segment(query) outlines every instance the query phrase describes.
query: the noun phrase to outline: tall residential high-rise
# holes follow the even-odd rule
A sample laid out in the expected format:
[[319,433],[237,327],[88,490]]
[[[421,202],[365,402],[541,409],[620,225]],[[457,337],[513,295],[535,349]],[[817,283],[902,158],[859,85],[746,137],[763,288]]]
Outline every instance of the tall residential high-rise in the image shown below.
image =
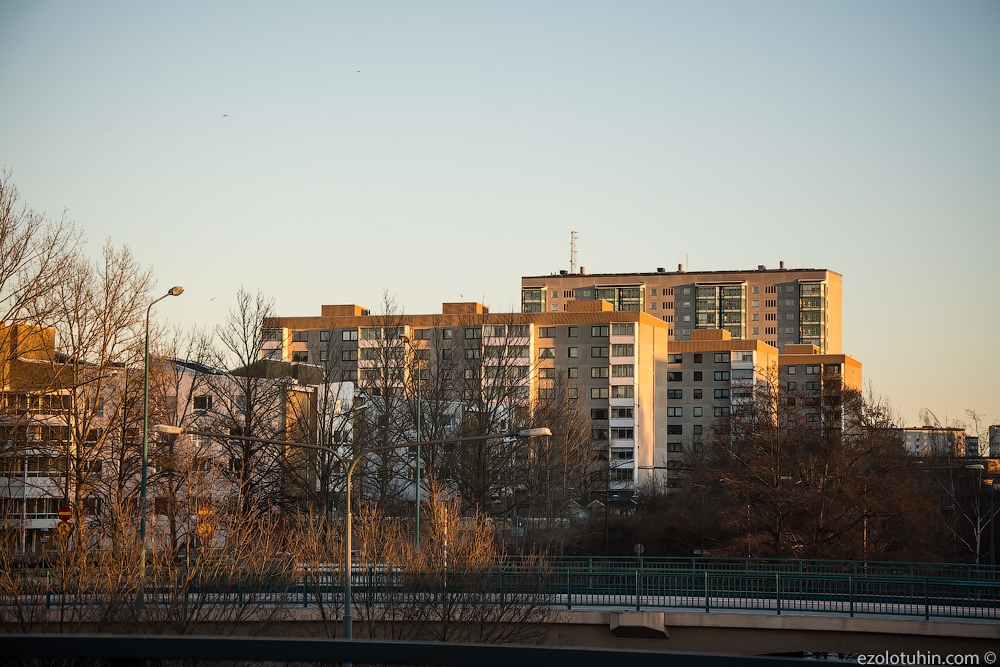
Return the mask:
[[661,268],[651,273],[588,274],[582,266],[576,275],[565,271],[545,276],[526,276],[521,279],[521,309],[523,313],[563,312],[571,301],[601,299],[609,301],[615,310],[644,312],[667,323],[670,341],[693,341],[695,330],[722,329],[729,332],[733,340],[760,340],[783,352],[787,344],[813,344],[823,353],[842,353],[842,275],[826,269],[786,269],[783,261],[779,269],[768,269],[762,265],[755,270],[709,271],[684,272],[682,265],[674,273]]

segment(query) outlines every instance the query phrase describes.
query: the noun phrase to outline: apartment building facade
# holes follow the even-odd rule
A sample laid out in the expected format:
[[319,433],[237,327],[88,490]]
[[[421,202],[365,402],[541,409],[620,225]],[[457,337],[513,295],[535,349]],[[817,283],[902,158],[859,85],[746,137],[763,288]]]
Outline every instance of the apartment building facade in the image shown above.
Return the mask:
[[[692,340],[671,343],[668,358],[668,447],[667,466],[675,471],[683,468],[686,455],[692,450],[700,450],[715,420],[724,417],[753,399],[757,383],[773,383],[773,376],[779,357],[777,349],[758,340],[734,340],[728,330],[694,330]],[[668,476],[673,485],[677,478]]]
[[814,344],[824,353],[842,353],[842,275],[826,269],[785,269],[783,261],[779,269],[767,269],[764,265],[749,271],[684,271],[680,265],[675,273],[661,269],[648,273],[588,274],[582,269],[574,275],[564,271],[546,276],[527,276],[521,278],[521,309],[523,313],[563,312],[571,301],[601,299],[611,302],[615,310],[644,312],[667,323],[670,341],[690,341],[698,330],[725,329],[734,340],[759,340],[782,351],[788,344]]
[[545,401],[563,397],[591,420],[594,447],[606,450],[612,462],[613,486],[625,491],[666,470],[667,438],[668,324],[639,311],[617,311],[601,300],[579,300],[556,312],[518,313],[491,313],[479,303],[444,303],[441,314],[377,316],[358,306],[323,306],[319,317],[276,317],[265,322],[265,355],[271,358],[318,364],[337,372],[337,378],[357,382],[362,392],[374,380],[391,381],[400,389],[413,384],[417,372],[425,384],[442,377],[454,382],[456,390],[441,398],[454,402],[481,400],[500,386],[513,387],[525,412],[520,417],[529,421],[534,410]]
[[778,360],[779,397],[788,415],[804,420],[805,425],[821,429],[832,436],[846,428],[844,404],[845,391],[862,392],[862,363],[847,354],[824,354],[817,346],[809,344],[788,344]]

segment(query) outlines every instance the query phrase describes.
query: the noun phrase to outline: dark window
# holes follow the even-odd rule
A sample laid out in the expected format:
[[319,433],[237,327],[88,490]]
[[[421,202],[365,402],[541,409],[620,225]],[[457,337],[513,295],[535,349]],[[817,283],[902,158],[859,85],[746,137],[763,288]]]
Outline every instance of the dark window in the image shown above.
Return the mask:
[[683,399],[683,389],[667,389],[667,399]]
[[667,451],[675,453],[683,451],[683,446],[681,442],[668,442]]
[[308,362],[308,352],[302,351],[298,352],[292,352],[292,362]]
[[702,372],[700,371],[694,371],[693,374],[693,380],[696,381],[702,381]]
[[696,399],[701,399],[702,397],[702,390],[700,389],[694,389],[693,392],[693,398]]
[[714,371],[714,380],[719,381],[726,381],[730,380],[730,371]]
[[683,377],[683,372],[668,371],[667,378],[668,382],[675,381],[682,381]]
[[678,424],[667,424],[667,435],[683,435],[683,426]]
[[212,409],[212,396],[203,395],[193,397],[193,406],[195,410],[200,410],[204,411]]
[[719,399],[724,398],[728,398],[730,394],[729,389],[714,389],[714,398]]
[[608,413],[607,409],[591,409],[591,419],[596,420],[604,420],[608,419]]
[[699,353],[695,353],[697,354],[694,354],[694,363],[703,363],[703,354]]

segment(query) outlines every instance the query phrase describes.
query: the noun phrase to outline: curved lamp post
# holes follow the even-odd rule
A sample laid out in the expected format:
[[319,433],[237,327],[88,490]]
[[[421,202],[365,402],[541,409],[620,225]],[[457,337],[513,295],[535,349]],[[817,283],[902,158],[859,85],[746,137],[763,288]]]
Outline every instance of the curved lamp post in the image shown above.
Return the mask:
[[141,549],[141,560],[142,572],[145,572],[147,495],[148,459],[149,375],[149,362],[150,320],[151,310],[154,305],[165,298],[182,294],[185,289],[181,286],[174,286],[167,291],[167,293],[151,302],[147,309],[145,327],[144,376],[143,421],[143,430],[140,495],[141,499],[140,533]]
[[316,450],[331,454],[340,462],[346,471],[345,482],[345,569],[344,582],[345,608],[343,626],[343,637],[348,640],[352,639],[352,584],[351,580],[352,566],[352,530],[351,479],[356,465],[370,453],[403,448],[415,448],[421,444],[430,445],[449,444],[515,437],[534,437],[551,436],[551,429],[544,427],[525,429],[514,432],[428,441],[376,446],[365,449],[350,460],[331,447],[246,436],[237,436],[166,425],[155,425],[152,430],[169,435],[187,434],[213,438],[247,441]]

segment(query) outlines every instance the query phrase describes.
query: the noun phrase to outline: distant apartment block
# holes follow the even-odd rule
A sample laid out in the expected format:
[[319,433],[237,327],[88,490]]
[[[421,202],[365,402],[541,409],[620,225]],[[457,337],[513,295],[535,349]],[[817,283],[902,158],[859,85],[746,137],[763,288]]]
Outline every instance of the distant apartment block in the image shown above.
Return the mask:
[[521,278],[521,309],[523,313],[564,312],[572,301],[601,299],[609,301],[615,310],[644,312],[667,323],[670,341],[691,341],[698,330],[722,329],[729,332],[733,340],[759,340],[783,352],[788,344],[812,344],[823,353],[842,353],[842,275],[826,269],[785,269],[783,261],[777,270],[759,266],[757,270],[711,271],[685,272],[681,266],[673,273],[661,268],[652,273],[587,274],[582,267],[577,275],[566,272],[544,276],[529,276]]
[[[900,434],[903,440],[905,451],[912,456],[919,457],[963,457],[967,455],[965,430],[961,428],[925,426],[909,427],[900,429]],[[972,456],[979,455],[976,451]]]
[[[513,383],[528,411],[561,395],[571,402],[590,420],[595,448],[611,456],[614,489],[628,490],[666,467],[669,434],[668,397],[668,324],[639,311],[615,311],[604,301],[580,300],[556,312],[516,313],[492,313],[479,303],[445,303],[440,314],[377,316],[358,306],[323,306],[319,317],[276,317],[265,322],[265,354],[271,358],[317,364],[343,380],[357,382],[361,389],[388,372],[398,386],[410,385],[418,371],[424,383],[445,378],[455,387],[451,394],[440,397],[456,403],[476,399],[498,384]],[[405,346],[397,342],[403,335],[410,342]]]

